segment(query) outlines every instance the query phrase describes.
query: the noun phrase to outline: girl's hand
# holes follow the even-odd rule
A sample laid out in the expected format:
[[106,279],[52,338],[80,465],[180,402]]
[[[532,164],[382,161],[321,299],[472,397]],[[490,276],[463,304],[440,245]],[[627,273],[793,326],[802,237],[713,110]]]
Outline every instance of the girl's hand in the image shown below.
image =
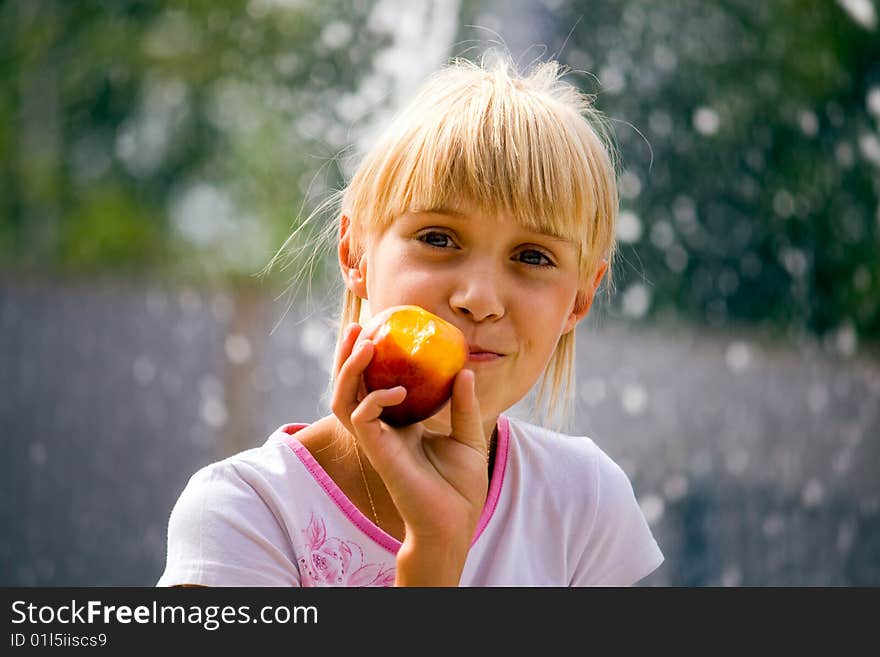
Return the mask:
[[362,375],[373,354],[373,343],[366,339],[358,340],[362,328],[355,323],[347,329],[336,356],[332,410],[341,423],[354,435],[373,467],[382,479],[405,524],[407,543],[433,546],[446,545],[450,550],[459,549],[465,557],[485,501],[488,487],[487,440],[482,427],[482,419],[474,387],[474,373],[463,369],[454,380],[451,404],[451,435],[428,431],[422,423],[399,428],[392,427],[379,420],[382,408],[402,402],[407,392],[403,387],[365,392]]

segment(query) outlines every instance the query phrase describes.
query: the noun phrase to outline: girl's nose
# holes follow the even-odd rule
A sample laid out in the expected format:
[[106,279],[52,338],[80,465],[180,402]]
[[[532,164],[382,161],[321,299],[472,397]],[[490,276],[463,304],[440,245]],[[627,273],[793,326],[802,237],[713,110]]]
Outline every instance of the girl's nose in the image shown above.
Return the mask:
[[505,309],[499,276],[486,267],[464,269],[450,298],[450,305],[457,314],[467,316],[474,321],[497,320],[504,316]]

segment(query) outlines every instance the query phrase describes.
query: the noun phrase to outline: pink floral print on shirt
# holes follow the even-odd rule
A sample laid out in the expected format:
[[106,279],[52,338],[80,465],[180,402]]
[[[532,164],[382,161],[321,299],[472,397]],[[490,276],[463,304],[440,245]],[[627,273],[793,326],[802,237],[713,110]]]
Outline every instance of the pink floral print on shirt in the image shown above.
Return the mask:
[[299,558],[302,586],[328,586],[356,587],[369,586],[392,586],[395,580],[395,568],[384,568],[381,564],[363,564],[364,557],[362,548],[355,542],[333,537],[327,538],[325,522],[312,515],[308,527],[302,532],[305,540],[305,554]]

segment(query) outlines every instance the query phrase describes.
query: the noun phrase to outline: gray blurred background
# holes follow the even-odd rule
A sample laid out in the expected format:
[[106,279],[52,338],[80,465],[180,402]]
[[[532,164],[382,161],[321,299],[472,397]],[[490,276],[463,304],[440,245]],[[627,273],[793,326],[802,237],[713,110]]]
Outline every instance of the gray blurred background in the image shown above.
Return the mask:
[[[588,435],[624,467],[667,560],[644,584],[654,586],[875,586],[880,584],[880,179],[880,37],[874,0],[676,2],[541,0],[381,0],[67,3],[43,0],[0,5],[0,463],[0,586],[154,585],[164,566],[167,514],[192,472],[215,459],[259,444],[282,423],[314,420],[327,412],[324,392],[333,346],[338,292],[330,265],[315,264],[310,294],[288,288],[308,241],[294,242],[289,267],[257,275],[312,207],[345,180],[361,146],[426,75],[454,55],[476,58],[489,47],[506,48],[521,65],[556,55],[611,120],[620,156],[622,206],[615,290],[603,290],[592,314],[578,329],[576,402],[569,430]],[[527,417],[526,402],[512,414]]]

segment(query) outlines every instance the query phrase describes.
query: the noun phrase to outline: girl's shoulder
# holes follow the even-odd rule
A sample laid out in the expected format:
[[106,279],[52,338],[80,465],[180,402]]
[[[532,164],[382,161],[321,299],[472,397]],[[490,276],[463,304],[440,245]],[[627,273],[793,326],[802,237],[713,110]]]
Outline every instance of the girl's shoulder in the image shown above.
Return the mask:
[[[527,542],[548,553],[534,558],[536,562],[553,563],[554,557],[571,568],[560,578],[573,586],[629,586],[657,568],[663,558],[640,507],[631,482],[624,470],[590,437],[566,434],[521,420],[510,419],[509,457],[515,461],[510,468],[510,485],[514,488],[506,495],[511,506],[506,513],[516,513],[527,520],[520,524],[509,522],[510,527],[527,526],[530,532]],[[550,537],[543,541],[533,540],[541,536]]]
[[602,460],[610,458],[589,436],[563,433],[522,419],[514,418],[509,418],[509,422],[511,437],[511,445],[533,458],[564,462],[559,465],[572,461],[575,466],[580,467],[587,463],[591,463],[597,459]]
[[227,495],[234,495],[235,490],[255,491],[259,492],[267,489],[288,488],[299,479],[291,475],[293,470],[301,469],[301,459],[297,458],[297,450],[304,448],[292,438],[293,433],[304,425],[288,424],[280,427],[270,434],[262,444],[239,452],[202,466],[194,472],[187,483],[185,492],[193,493],[195,491],[215,493],[225,490]]
[[567,434],[518,419],[510,419],[510,455],[521,461],[525,470],[555,487],[560,486],[569,490],[578,489],[594,498],[601,495],[619,500],[627,500],[633,496],[632,482],[621,466],[589,436]]
[[158,582],[162,586],[176,584],[277,586],[297,584],[299,580],[295,556],[290,549],[292,538],[299,538],[308,527],[309,512],[323,501],[318,488],[311,482],[308,470],[297,456],[289,443],[294,425],[286,425],[272,433],[262,445],[237,453],[199,468],[189,479],[173,507],[168,522],[168,553],[165,572]]

